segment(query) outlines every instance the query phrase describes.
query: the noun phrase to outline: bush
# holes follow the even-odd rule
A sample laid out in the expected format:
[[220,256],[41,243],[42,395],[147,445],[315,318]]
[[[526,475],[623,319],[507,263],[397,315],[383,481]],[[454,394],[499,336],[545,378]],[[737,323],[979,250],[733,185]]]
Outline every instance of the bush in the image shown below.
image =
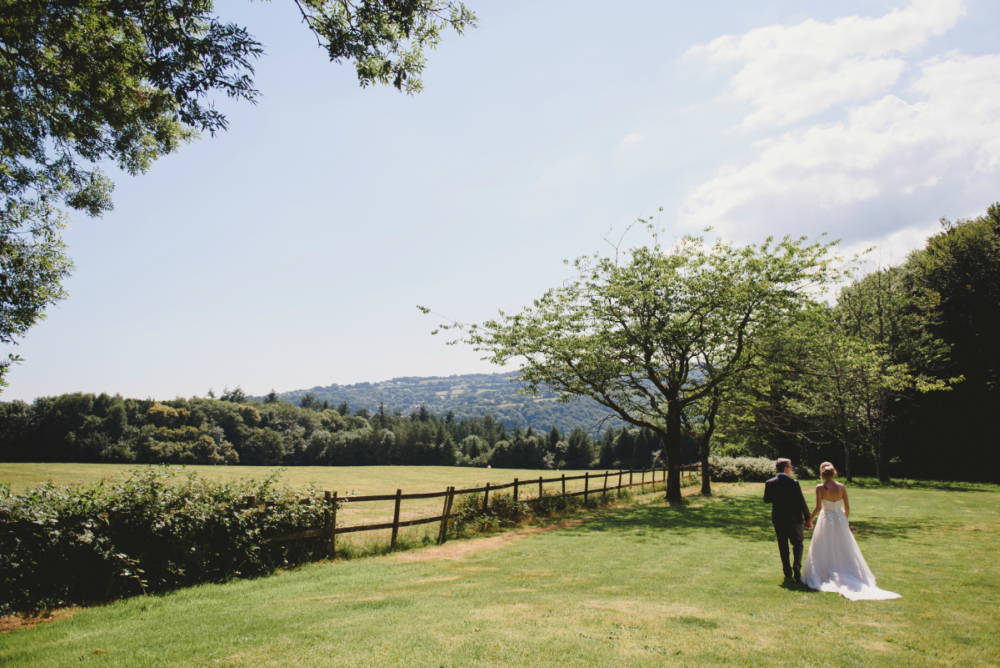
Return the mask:
[[[299,493],[273,487],[276,475],[257,483],[249,479],[226,483],[208,481],[191,474],[179,479],[174,473],[151,467],[131,471],[125,476],[75,488],[42,485],[19,496],[0,484],[0,601],[0,615],[88,601],[104,600],[207,582],[260,575],[310,560],[319,539],[269,542],[273,537],[323,526],[323,502],[317,489],[306,490],[313,503],[299,504]],[[257,505],[246,508],[245,497],[256,496]]]
[[528,505],[522,501],[514,502],[511,494],[490,493],[488,507],[484,512],[482,508],[482,494],[465,494],[458,499],[449,521],[449,535],[459,537],[479,533],[489,532],[516,525],[530,516]]
[[765,482],[776,475],[774,460],[763,457],[719,457],[711,456],[709,460],[711,480],[718,482]]

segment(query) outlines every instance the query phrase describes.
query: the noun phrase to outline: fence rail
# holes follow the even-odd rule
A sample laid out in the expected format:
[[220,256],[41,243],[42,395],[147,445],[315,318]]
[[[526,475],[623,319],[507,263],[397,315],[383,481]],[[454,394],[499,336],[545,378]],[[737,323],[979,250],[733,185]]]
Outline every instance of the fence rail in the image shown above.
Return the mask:
[[[339,496],[336,492],[324,492],[324,528],[301,531],[272,538],[271,542],[288,541],[313,538],[325,538],[325,545],[320,545],[316,557],[336,557],[336,536],[351,533],[391,530],[391,545],[395,547],[400,528],[439,523],[438,542],[444,542],[447,536],[447,528],[456,495],[483,494],[483,510],[488,508],[491,493],[512,489],[513,502],[526,501],[543,497],[546,492],[545,485],[559,483],[558,494],[565,497],[583,496],[587,500],[591,496],[598,496],[623,489],[653,485],[666,480],[667,467],[662,468],[618,470],[595,474],[586,471],[583,475],[554,477],[523,480],[516,478],[510,483],[495,485],[489,483],[481,487],[458,489],[452,487],[440,492],[416,493],[403,494],[400,489],[394,494]],[[393,521],[337,526],[338,505],[346,513],[350,512],[349,505],[394,501]],[[443,499],[440,514],[406,519],[399,518],[402,501],[424,500]],[[686,472],[689,477],[700,468],[700,463],[680,467],[682,477]],[[250,508],[257,505],[254,497],[249,497],[245,505]],[[583,481],[583,490],[572,490],[573,483]],[[299,503],[314,503],[313,499],[302,499]],[[571,483],[571,491],[567,491],[567,483]]]

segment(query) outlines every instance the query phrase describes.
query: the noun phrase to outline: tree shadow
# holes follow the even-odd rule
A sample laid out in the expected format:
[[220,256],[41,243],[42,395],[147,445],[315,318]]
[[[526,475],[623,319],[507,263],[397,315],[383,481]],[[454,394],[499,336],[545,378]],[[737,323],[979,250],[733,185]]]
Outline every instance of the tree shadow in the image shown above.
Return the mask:
[[774,532],[770,522],[770,508],[757,497],[716,497],[700,503],[669,506],[661,503],[612,511],[572,529],[576,531],[596,531],[633,532],[642,536],[650,531],[667,532],[676,535],[688,535],[706,530],[719,532],[729,536],[755,541],[770,541],[774,539]]
[[928,481],[905,479],[893,479],[881,482],[874,478],[856,478],[851,481],[850,486],[862,489],[908,489],[955,492],[976,492],[995,493],[1000,492],[1000,486],[987,483],[972,483],[944,481]]
[[[655,532],[664,532],[677,536],[690,536],[697,532],[713,532],[746,541],[771,542],[776,539],[770,519],[770,508],[757,496],[716,497],[681,506],[670,506],[659,504],[613,510],[581,525],[567,530],[581,532],[630,532],[640,536]],[[905,538],[915,533],[954,526],[950,523],[908,519],[874,518],[867,520],[851,522],[852,532],[858,537],[874,537],[888,539]],[[810,538],[811,532],[806,531],[806,539]]]

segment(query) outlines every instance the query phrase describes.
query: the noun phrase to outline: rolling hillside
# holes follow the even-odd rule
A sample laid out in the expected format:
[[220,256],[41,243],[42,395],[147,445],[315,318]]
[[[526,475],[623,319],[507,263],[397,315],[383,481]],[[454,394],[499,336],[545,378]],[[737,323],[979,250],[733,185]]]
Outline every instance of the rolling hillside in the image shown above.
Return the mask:
[[[460,375],[445,377],[402,377],[375,383],[321,386],[279,394],[282,399],[298,404],[304,395],[311,394],[320,402],[326,401],[335,406],[347,401],[352,412],[363,407],[375,412],[383,401],[386,411],[407,414],[424,405],[439,415],[453,410],[456,416],[482,416],[488,412],[510,429],[515,425],[548,431],[554,426],[564,431],[579,426],[594,433],[603,429],[599,422],[609,414],[607,410],[592,400],[574,400],[564,404],[552,392],[533,397],[519,394],[521,383],[513,382],[514,373]],[[621,426],[622,422],[616,419],[607,423]]]

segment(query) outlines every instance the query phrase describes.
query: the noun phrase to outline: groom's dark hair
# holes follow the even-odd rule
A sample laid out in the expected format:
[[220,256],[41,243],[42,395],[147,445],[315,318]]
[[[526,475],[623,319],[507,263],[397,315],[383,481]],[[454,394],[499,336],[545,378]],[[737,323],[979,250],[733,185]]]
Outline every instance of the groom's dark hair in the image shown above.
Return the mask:
[[776,469],[778,473],[783,472],[786,467],[791,465],[791,460],[787,458],[779,458],[776,462]]

